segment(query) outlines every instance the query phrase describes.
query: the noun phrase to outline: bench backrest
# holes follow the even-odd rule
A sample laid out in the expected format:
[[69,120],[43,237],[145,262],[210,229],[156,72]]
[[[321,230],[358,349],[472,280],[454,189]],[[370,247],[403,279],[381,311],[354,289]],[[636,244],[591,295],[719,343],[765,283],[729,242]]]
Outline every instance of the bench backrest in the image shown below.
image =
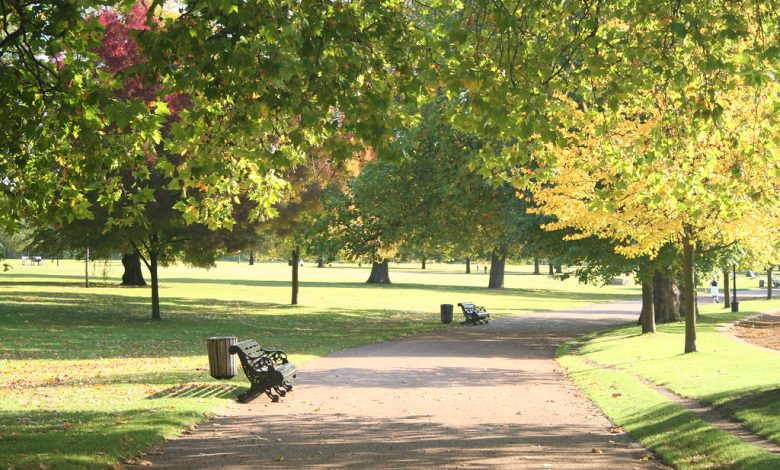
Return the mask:
[[475,304],[470,302],[465,302],[457,304],[462,307],[463,311],[466,313],[474,313],[478,310]]
[[245,340],[238,343],[230,347],[230,352],[238,354],[239,352],[246,356],[253,357],[263,356],[263,350],[260,344],[255,340]]

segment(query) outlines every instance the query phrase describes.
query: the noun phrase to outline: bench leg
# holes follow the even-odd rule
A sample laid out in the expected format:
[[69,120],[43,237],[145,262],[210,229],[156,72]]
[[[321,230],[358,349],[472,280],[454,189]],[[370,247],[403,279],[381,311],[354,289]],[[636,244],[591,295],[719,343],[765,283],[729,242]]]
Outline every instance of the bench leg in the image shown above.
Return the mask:
[[244,393],[238,395],[237,400],[240,403],[245,403],[255,397],[264,390],[253,384],[252,384],[250,388]]
[[276,386],[272,388],[279,396],[284,397],[286,396],[287,392],[287,390],[281,386]]
[[268,389],[264,391],[266,392],[265,393],[271,398],[272,402],[278,402],[279,400],[279,396],[275,394],[270,390],[272,389]]

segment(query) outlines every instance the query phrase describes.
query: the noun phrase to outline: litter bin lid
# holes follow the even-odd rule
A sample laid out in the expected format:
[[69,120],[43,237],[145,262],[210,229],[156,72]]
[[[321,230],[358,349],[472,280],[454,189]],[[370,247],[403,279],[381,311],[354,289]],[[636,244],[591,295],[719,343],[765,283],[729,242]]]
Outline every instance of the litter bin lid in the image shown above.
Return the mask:
[[210,337],[207,339],[212,340],[227,339],[236,338],[236,336],[212,336],[214,337]]

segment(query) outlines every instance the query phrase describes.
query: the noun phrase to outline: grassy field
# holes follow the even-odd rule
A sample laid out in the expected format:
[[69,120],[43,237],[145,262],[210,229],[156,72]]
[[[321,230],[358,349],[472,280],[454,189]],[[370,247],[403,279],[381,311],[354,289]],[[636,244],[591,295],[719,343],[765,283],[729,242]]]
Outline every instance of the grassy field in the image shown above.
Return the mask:
[[[559,359],[577,383],[611,418],[645,446],[655,451],[676,468],[687,469],[780,469],[780,458],[713,427],[697,418],[694,414],[674,404],[644,383],[639,378],[661,385],[683,396],[719,406],[755,432],[780,444],[780,354],[765,351],[734,340],[718,331],[721,325],[747,316],[780,309],[780,301],[752,300],[741,299],[739,314],[726,313],[720,306],[702,305],[698,331],[698,353],[683,355],[684,326],[680,324],[661,325],[656,335],[640,335],[636,328],[625,327],[592,335],[578,351],[573,351],[574,342],[559,348]],[[610,368],[595,367],[581,358]]]
[[530,267],[508,266],[505,290],[489,291],[485,274],[463,274],[463,265],[430,264],[424,272],[416,265],[391,265],[392,286],[367,286],[368,267],[337,265],[320,269],[308,264],[301,269],[300,306],[290,306],[289,267],[279,263],[240,264],[224,263],[209,271],[176,266],[161,270],[162,322],[150,321],[149,288],[118,288],[121,266],[117,261],[107,266],[105,281],[100,264],[92,274],[93,288],[83,288],[84,264],[64,261],[58,267],[48,261],[39,266],[24,266],[12,259],[13,270],[0,274],[0,468],[102,468],[126,461],[232,404],[237,388],[248,385],[243,376],[222,383],[208,377],[205,339],[213,335],[237,335],[240,339],[255,338],[267,346],[285,349],[298,365],[332,351],[437,328],[454,328],[439,322],[439,304],[471,301],[488,307],[497,316],[566,309],[593,303],[637,298],[640,290],[634,286],[594,287],[532,275]]

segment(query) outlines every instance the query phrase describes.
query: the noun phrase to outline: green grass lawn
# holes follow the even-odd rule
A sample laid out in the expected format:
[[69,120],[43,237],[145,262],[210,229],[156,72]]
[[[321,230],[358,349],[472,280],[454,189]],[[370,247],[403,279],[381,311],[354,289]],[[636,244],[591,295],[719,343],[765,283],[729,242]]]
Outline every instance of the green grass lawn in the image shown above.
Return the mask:
[[531,275],[530,267],[508,266],[505,290],[487,291],[487,274],[463,274],[463,265],[430,264],[424,272],[415,265],[391,265],[392,286],[367,286],[368,268],[341,264],[321,269],[308,264],[301,269],[300,306],[290,307],[289,267],[280,263],[239,264],[223,263],[208,271],[176,266],[161,270],[162,321],[150,321],[149,288],[118,288],[122,264],[113,261],[104,280],[100,269],[92,273],[93,288],[83,288],[83,263],[63,261],[59,267],[47,261],[41,266],[24,266],[12,259],[13,270],[0,274],[0,468],[101,468],[130,459],[230,405],[238,388],[249,384],[242,376],[221,383],[208,377],[205,339],[217,335],[235,335],[242,339],[255,338],[267,346],[286,350],[298,365],[332,351],[432,329],[456,327],[439,323],[439,304],[469,301],[486,306],[497,316],[571,308],[592,303],[637,298],[640,290],[633,286],[596,287]]
[[[740,305],[741,313],[733,314],[711,304],[702,305],[698,331],[698,353],[682,354],[684,342],[684,327],[683,323],[662,325],[655,335],[639,335],[639,327],[631,326],[591,335],[577,353],[572,352],[573,343],[560,347],[559,359],[574,379],[617,425],[621,425],[645,446],[652,449],[677,468],[690,469],[780,469],[780,458],[704,423],[691,413],[670,402],[651,388],[638,381],[639,377],[670,389],[680,395],[722,407],[756,433],[780,444],[780,356],[731,339],[717,330],[721,325],[751,315],[780,309],[780,300],[771,301],[742,299]],[[602,365],[611,366],[617,370],[599,369],[584,361],[581,357]]]

